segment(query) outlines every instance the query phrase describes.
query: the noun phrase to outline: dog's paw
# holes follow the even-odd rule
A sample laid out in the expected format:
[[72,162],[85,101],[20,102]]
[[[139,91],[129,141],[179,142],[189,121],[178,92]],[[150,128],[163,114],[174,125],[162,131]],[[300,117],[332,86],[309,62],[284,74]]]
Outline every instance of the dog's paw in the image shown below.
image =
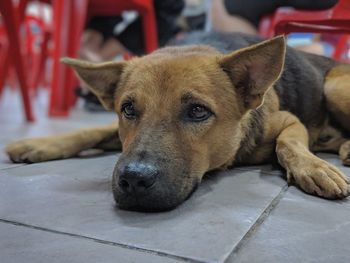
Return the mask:
[[346,142],[342,144],[340,148],[339,153],[340,158],[345,166],[350,166],[350,141],[346,141]]
[[294,180],[296,184],[302,188],[305,192],[323,197],[329,199],[341,199],[349,196],[350,192],[350,180],[340,171],[334,166],[316,157],[312,157],[304,160],[300,163],[287,171],[289,178]]
[[34,163],[63,158],[62,147],[59,147],[52,139],[44,138],[36,138],[34,139],[26,139],[15,142],[8,145],[5,150],[11,160],[16,163]]

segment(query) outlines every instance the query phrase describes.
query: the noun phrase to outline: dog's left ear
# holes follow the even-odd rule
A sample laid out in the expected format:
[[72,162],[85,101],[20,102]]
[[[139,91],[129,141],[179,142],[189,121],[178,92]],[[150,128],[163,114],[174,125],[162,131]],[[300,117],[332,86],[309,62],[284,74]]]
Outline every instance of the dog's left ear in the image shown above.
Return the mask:
[[269,88],[277,81],[281,74],[283,68],[285,55],[285,40],[283,36],[279,36],[274,38],[246,48],[241,49],[223,57],[219,62],[219,63],[222,68],[229,76],[238,95],[242,99],[242,103],[245,110],[250,109],[255,109],[260,106],[263,102],[264,95]]
[[61,61],[62,62],[69,65],[74,68],[79,77],[87,84],[91,92],[93,92],[98,98],[104,107],[108,110],[114,110],[114,95],[121,77],[121,75],[127,63],[128,62],[123,61],[117,62],[93,63],[81,60],[69,58],[62,58]]

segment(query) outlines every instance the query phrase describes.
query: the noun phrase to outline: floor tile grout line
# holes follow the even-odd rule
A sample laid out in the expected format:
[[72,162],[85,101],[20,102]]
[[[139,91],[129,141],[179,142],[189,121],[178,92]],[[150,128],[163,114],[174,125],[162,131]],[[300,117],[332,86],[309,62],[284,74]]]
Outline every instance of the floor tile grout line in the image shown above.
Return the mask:
[[288,185],[287,184],[283,186],[281,190],[278,194],[270,203],[264,210],[258,218],[242,238],[229,254],[224,261],[224,262],[228,262],[229,259],[233,259],[235,256],[241,249],[253,236],[254,235],[269,216],[274,209],[276,208],[280,201],[284,196],[288,189]]
[[8,167],[0,168],[0,171],[8,170],[17,168],[22,167],[30,164],[19,164],[17,165],[10,166]]
[[208,263],[205,261],[203,261],[171,254],[164,252],[148,249],[138,247],[116,242],[104,240],[87,236],[72,233],[56,230],[51,229],[14,221],[0,218],[0,223],[2,223],[14,225],[41,231],[46,232],[67,236],[91,241],[106,245],[124,248],[125,249],[133,250],[162,257],[172,258],[173,259],[184,262],[199,263]]

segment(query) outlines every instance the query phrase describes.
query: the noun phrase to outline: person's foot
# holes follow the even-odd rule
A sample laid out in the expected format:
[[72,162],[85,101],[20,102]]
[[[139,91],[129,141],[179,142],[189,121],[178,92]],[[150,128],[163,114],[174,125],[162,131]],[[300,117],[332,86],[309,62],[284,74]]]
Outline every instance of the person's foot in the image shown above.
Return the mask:
[[327,55],[324,53],[326,53],[324,48],[322,44],[321,43],[313,42],[307,45],[303,45],[295,46],[296,49],[301,50],[305,52],[312,53],[318,55]]

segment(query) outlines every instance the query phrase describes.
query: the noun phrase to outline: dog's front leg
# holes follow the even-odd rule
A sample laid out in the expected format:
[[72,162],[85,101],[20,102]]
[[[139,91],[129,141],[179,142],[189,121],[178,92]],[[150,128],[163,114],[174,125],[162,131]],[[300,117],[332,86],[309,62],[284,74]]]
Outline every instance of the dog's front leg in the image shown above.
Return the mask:
[[[274,114],[273,118],[275,127],[271,129],[279,130],[276,140],[276,151],[279,162],[287,170],[287,178],[289,183],[295,183],[306,192],[330,199],[334,199],[343,198],[349,195],[350,191],[349,184],[349,179],[340,171],[334,166],[319,158],[309,151],[309,141],[307,129],[305,127],[299,120],[299,119],[290,113],[281,111]],[[276,125],[280,126],[276,129]]]
[[60,135],[21,140],[8,145],[5,150],[13,162],[23,162],[32,163],[72,157],[84,150],[92,148],[96,148],[120,150],[121,146],[118,135],[118,122],[110,125],[95,128],[78,130],[74,132]]

